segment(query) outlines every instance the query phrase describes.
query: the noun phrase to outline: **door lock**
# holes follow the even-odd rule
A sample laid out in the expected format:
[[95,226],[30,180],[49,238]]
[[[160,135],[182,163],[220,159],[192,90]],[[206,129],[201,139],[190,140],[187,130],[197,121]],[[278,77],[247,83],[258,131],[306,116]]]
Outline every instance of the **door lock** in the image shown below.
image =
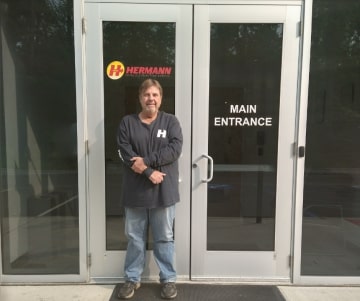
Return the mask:
[[298,156],[299,158],[303,158],[305,155],[305,146],[299,146],[298,151]]

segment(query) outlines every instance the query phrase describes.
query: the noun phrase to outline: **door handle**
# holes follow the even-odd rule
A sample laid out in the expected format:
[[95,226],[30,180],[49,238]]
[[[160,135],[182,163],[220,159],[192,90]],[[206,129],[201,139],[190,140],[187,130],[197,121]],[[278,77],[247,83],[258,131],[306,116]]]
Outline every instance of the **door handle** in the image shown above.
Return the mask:
[[200,181],[204,182],[202,183],[207,183],[211,181],[213,178],[213,158],[211,156],[204,154],[203,153],[202,158],[206,158],[208,161],[209,163],[210,161],[209,177]]

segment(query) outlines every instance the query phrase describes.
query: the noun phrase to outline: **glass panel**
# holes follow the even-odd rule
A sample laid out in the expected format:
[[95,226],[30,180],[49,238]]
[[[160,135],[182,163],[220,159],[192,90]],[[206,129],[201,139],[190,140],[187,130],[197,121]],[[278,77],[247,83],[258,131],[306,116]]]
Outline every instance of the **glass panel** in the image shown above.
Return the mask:
[[360,39],[359,30],[360,2],[356,0],[347,0],[345,6],[343,2],[328,0],[314,0],[309,94],[305,170],[301,275],[347,276],[360,276],[360,162],[359,158],[360,150],[360,71]]
[[150,77],[159,80],[163,88],[163,94],[162,110],[175,114],[175,23],[135,22],[103,22],[104,84],[105,139],[106,194],[106,250],[126,250],[127,240],[124,234],[124,214],[120,199],[122,180],[122,164],[118,156],[116,141],[117,126],[124,115],[141,111],[138,96],[138,87],[143,80]]
[[250,250],[257,251],[274,250],[277,151],[280,87],[282,47],[282,24],[211,24],[209,124],[209,154],[214,158],[214,180],[208,184],[208,203],[207,246],[208,250]]
[[3,274],[79,274],[78,180],[75,81],[73,29],[73,1],[28,1],[0,0],[1,25],[0,64],[0,149],[1,157],[0,198],[2,253]]

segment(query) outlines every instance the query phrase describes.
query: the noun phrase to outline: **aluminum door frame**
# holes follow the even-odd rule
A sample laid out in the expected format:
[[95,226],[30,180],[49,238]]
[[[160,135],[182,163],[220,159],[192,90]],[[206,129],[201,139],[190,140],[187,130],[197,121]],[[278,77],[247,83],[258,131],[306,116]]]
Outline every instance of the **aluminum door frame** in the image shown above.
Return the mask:
[[[86,96],[85,113],[87,117],[86,126],[86,138],[89,149],[88,160],[87,198],[88,206],[88,249],[91,256],[90,277],[90,282],[110,282],[123,280],[123,267],[126,251],[107,251],[105,244],[105,186],[104,121],[104,105],[102,35],[102,21],[166,22],[176,22],[176,34],[175,107],[176,114],[182,126],[184,139],[183,150],[180,160],[180,189],[181,201],[177,206],[175,231],[176,243],[176,262],[179,279],[189,279],[190,241],[190,185],[186,183],[190,177],[190,143],[191,119],[188,110],[191,106],[192,24],[192,5],[136,4],[112,3],[85,3],[84,12],[86,28],[85,40],[86,62]],[[146,268],[143,278],[151,280],[158,280],[158,270],[152,258],[152,252],[148,252]]]
[[[300,40],[299,27],[301,15],[301,2],[293,5],[255,5],[199,6],[195,7],[194,22],[194,59],[193,122],[193,163],[197,163],[198,167],[193,169],[192,220],[192,253],[191,278],[201,280],[241,280],[282,281],[287,282],[291,281],[291,269],[289,264],[292,253],[293,232],[292,234],[295,171],[296,157],[294,153],[298,98],[297,94]],[[200,182],[207,175],[207,160],[198,160],[204,155],[208,155],[208,130],[209,96],[210,26],[211,22],[218,23],[283,23],[284,26],[279,117],[279,131],[276,199],[275,252],[259,251],[255,252],[245,251],[241,252],[211,251],[206,251],[207,195],[206,184]]]

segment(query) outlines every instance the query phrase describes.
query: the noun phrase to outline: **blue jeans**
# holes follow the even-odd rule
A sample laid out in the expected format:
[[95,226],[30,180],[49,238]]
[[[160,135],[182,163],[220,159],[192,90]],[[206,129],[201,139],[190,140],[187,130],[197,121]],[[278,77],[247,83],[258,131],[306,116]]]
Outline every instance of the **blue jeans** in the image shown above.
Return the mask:
[[125,233],[128,239],[128,243],[124,269],[126,281],[140,282],[146,259],[146,251],[147,231],[149,224],[151,229],[154,242],[153,253],[157,264],[160,270],[159,276],[162,283],[176,281],[176,272],[174,266],[174,238],[173,229],[175,214],[175,204],[174,206],[149,209],[143,208],[125,208]]

